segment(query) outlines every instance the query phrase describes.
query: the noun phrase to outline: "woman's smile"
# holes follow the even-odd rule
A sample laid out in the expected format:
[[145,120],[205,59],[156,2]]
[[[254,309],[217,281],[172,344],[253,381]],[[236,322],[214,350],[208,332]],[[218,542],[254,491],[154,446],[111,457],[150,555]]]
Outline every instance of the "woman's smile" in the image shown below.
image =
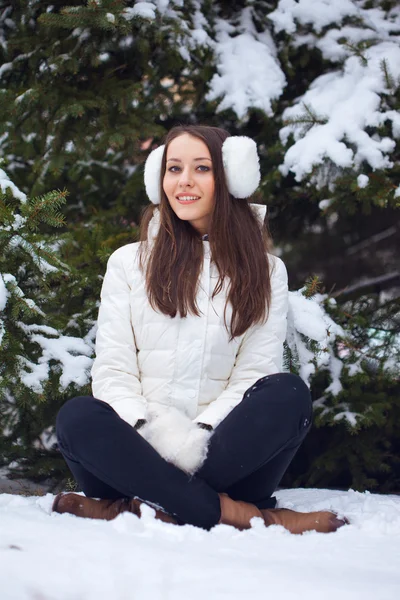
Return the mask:
[[195,196],[186,194],[178,194],[176,197],[179,203],[180,202],[182,204],[191,204],[199,200],[200,198],[199,196]]

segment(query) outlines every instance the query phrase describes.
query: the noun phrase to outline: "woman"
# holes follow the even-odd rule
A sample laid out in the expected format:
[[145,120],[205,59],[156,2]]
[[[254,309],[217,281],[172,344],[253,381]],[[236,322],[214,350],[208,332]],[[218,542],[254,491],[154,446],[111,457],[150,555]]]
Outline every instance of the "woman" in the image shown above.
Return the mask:
[[245,530],[254,516],[263,519],[266,525],[279,524],[296,534],[311,530],[332,532],[346,522],[330,512],[301,513],[277,508],[272,494],[311,426],[312,409],[309,390],[298,376],[281,373],[288,298],[286,270],[281,260],[269,254],[269,239],[264,221],[266,208],[246,201],[257,188],[260,177],[256,144],[248,138],[230,137],[223,129],[201,126],[182,126],[170,130],[165,145],[152,152],[145,165],[145,187],[153,204],[145,213],[141,228],[141,242],[120,247],[109,259],[102,289],[96,341],[96,358],[92,367],[93,397],[76,397],[62,406],[57,419],[57,434],[61,452],[86,497],[71,493],[57,495],[52,509],[84,517],[110,519],[127,510],[140,516],[142,502],[156,508],[156,518],[179,524],[187,523],[208,529],[221,522]]

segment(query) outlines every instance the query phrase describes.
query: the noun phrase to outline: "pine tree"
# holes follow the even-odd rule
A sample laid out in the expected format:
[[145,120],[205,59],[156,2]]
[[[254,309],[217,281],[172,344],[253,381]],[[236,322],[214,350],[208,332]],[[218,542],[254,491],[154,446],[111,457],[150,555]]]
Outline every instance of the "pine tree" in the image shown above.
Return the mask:
[[[0,411],[1,415],[0,450],[0,461],[3,466],[13,462],[26,473],[40,477],[57,474],[62,466],[57,454],[52,449],[55,441],[53,433],[54,413],[70,395],[87,386],[93,346],[93,340],[69,336],[65,334],[68,327],[62,310],[58,315],[54,314],[54,303],[62,304],[59,298],[61,282],[75,277],[70,268],[57,256],[59,247],[66,238],[42,233],[41,228],[44,224],[49,228],[64,226],[64,218],[60,209],[65,204],[67,195],[66,191],[54,191],[29,200],[10,180],[4,171],[0,169]],[[49,316],[49,306],[53,312]]]

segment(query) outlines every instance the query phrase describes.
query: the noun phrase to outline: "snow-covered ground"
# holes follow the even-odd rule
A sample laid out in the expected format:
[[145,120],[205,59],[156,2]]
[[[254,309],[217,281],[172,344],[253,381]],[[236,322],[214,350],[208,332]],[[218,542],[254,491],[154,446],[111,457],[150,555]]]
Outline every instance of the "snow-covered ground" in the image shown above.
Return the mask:
[[342,528],[333,534],[308,533],[301,536],[292,535],[279,526],[266,528],[256,519],[252,530],[241,532],[222,524],[209,532],[190,526],[180,527],[155,521],[149,507],[141,520],[126,512],[110,522],[80,519],[72,516],[51,514],[52,494],[41,497],[24,497],[7,494],[0,494],[0,600],[214,600],[220,599],[283,600],[290,599],[303,600],[398,600],[400,596],[400,497],[392,495],[383,496],[366,493],[300,489],[279,491],[277,495],[281,506],[303,510],[333,509],[351,519],[351,525]]

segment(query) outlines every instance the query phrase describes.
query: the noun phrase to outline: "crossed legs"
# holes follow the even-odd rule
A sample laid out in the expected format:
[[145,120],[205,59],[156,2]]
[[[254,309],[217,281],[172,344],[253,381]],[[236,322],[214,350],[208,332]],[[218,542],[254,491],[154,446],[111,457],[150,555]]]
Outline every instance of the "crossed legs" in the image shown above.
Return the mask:
[[86,496],[111,499],[136,497],[162,508],[180,523],[188,523],[208,529],[220,521],[221,514],[219,493],[227,493],[232,499],[250,502],[261,508],[275,507],[275,499],[271,497],[289,464],[308,431],[311,423],[311,402],[308,389],[299,377],[289,374],[276,374],[261,379],[245,393],[243,400],[216,429],[211,438],[207,459],[193,478],[163,459],[131,426],[124,422],[108,404],[91,397],[77,397],[69,401],[61,408],[57,420],[57,433],[60,449],[71,471]]

